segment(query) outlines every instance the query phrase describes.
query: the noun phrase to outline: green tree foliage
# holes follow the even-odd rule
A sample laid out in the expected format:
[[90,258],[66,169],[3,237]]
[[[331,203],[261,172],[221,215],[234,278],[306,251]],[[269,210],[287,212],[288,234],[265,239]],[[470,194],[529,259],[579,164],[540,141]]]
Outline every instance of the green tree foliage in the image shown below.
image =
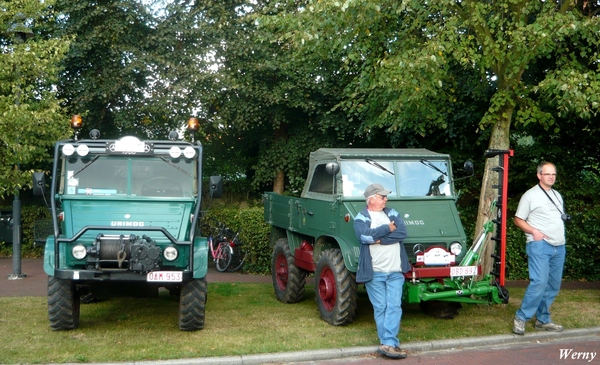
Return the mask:
[[[490,148],[508,148],[508,128],[513,117],[521,124],[539,123],[547,128],[556,124],[552,114],[541,108],[539,92],[555,98],[554,104],[580,117],[589,117],[597,112],[597,42],[598,21],[591,9],[575,7],[573,2],[505,1],[461,1],[441,0],[429,2],[415,1],[310,1],[294,10],[267,21],[285,28],[282,36],[304,60],[308,57],[313,67],[321,60],[334,55],[344,61],[341,72],[353,75],[344,89],[344,99],[338,106],[360,119],[362,132],[381,127],[390,133],[429,135],[441,129],[451,128],[457,111],[469,106],[469,101],[488,102],[487,111],[473,131],[491,129]],[[554,62],[545,62],[543,71],[532,77],[529,67],[554,57],[559,59]]]
[[246,195],[250,189],[247,182],[252,175],[250,167],[254,162],[262,133],[248,134],[239,133],[232,123],[221,115],[223,108],[227,110],[233,107],[228,104],[224,106],[218,102],[219,95],[229,87],[227,77],[223,72],[224,54],[229,47],[228,43],[229,33],[236,31],[233,27],[239,17],[235,9],[242,5],[238,2],[226,1],[217,3],[206,1],[182,1],[169,3],[161,8],[157,2],[157,36],[164,41],[172,40],[158,52],[158,57],[164,66],[159,68],[160,72],[159,83],[164,83],[160,89],[165,91],[152,96],[165,105],[171,103],[171,109],[180,113],[191,112],[201,120],[201,131],[199,136],[204,146],[205,161],[204,168],[206,175],[222,175],[225,181],[227,191],[236,195],[242,194]]
[[0,1],[0,164],[0,198],[12,193],[17,193],[23,187],[31,184],[31,169],[47,163],[50,157],[48,151],[55,141],[68,135],[68,121],[56,95],[55,88],[59,71],[58,65],[69,45],[68,38],[57,38],[45,39],[40,34],[43,27],[43,19],[49,15],[48,2],[40,2],[36,0],[21,0],[17,1]]
[[60,80],[59,89],[70,114],[80,114],[84,116],[84,130],[98,128],[104,137],[116,137],[126,134],[136,135],[140,137],[165,139],[169,131],[182,126],[190,114],[178,119],[177,114],[182,108],[173,108],[180,100],[172,97],[177,93],[168,89],[177,87],[177,79],[164,80],[163,74],[169,70],[171,60],[164,57],[177,46],[177,40],[169,37],[158,28],[157,22],[148,9],[139,1],[104,0],[95,2],[64,0],[56,0],[55,11],[60,14],[55,19],[54,34],[72,36],[74,40],[63,63],[64,70]]
[[[295,10],[264,21],[284,29],[282,37],[299,56],[313,55],[312,64],[333,54],[344,61],[342,72],[353,76],[345,86],[343,99],[337,106],[361,121],[360,132],[368,136],[371,130],[381,129],[391,134],[415,134],[429,136],[443,130],[462,130],[456,124],[466,120],[454,120],[455,111],[466,107],[469,99],[487,104],[485,111],[470,133],[489,133],[486,148],[506,150],[510,148],[510,130],[513,123],[522,126],[535,124],[552,133],[560,132],[559,118],[566,114],[587,120],[598,112],[598,33],[600,25],[596,5],[586,2],[522,0],[481,1],[477,0],[395,1],[347,0],[343,1],[309,1],[298,5]],[[488,158],[485,167],[479,204],[478,227],[485,220],[490,202],[496,197],[497,174],[490,171],[498,162]],[[544,103],[542,96],[552,98],[554,102]],[[471,76],[461,79],[461,72]],[[552,108],[558,108],[558,115]]]
[[[338,61],[326,61],[319,64],[318,69],[306,65],[302,59],[292,55],[286,44],[276,40],[275,30],[256,27],[257,17],[263,14],[274,14],[281,11],[281,4],[272,5],[268,2],[238,1],[216,3],[209,1],[197,3],[208,14],[203,20],[208,23],[202,27],[218,29],[216,38],[222,41],[214,50],[218,66],[217,74],[218,79],[214,86],[214,99],[207,102],[207,118],[218,125],[220,144],[224,143],[241,150],[246,159],[246,170],[252,170],[253,187],[259,190],[271,184],[274,191],[297,191],[300,187],[299,181],[305,177],[304,169],[309,152],[319,147],[340,143],[348,143],[352,128],[348,127],[344,114],[330,110],[338,101],[339,89],[335,72]],[[234,136],[233,141],[226,136]],[[217,141],[213,138],[209,143]]]

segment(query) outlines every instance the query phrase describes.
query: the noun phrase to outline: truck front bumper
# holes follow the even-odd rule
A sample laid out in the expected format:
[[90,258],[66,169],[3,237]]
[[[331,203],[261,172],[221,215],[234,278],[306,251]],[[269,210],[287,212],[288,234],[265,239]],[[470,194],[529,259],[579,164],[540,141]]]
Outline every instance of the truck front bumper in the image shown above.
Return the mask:
[[[54,276],[61,279],[80,281],[96,281],[100,282],[105,281],[117,281],[140,282],[149,282],[147,273],[139,273],[130,271],[118,270],[72,270],[54,269]],[[181,282],[187,282],[193,280],[193,273],[189,271],[183,271],[181,277]],[[179,282],[180,281],[168,281],[166,280],[163,282],[171,284]],[[161,272],[159,271],[155,271],[154,273]]]

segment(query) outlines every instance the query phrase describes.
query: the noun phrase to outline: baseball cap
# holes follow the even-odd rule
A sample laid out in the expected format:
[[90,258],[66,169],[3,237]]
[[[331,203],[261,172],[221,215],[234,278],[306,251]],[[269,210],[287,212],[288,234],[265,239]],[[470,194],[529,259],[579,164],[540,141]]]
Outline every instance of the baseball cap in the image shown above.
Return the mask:
[[366,188],[364,192],[364,196],[367,197],[377,194],[385,196],[390,195],[391,191],[384,189],[384,187],[380,184],[375,183],[370,185]]

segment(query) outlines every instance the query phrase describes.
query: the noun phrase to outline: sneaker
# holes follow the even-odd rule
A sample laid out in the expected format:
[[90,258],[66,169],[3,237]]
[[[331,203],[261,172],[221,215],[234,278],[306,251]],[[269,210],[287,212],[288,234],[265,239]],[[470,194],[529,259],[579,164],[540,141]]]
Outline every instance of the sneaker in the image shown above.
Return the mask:
[[396,348],[395,346],[395,350],[399,355],[401,360],[407,357],[408,355],[406,351],[401,349],[398,345]]
[[536,330],[542,330],[560,332],[564,330],[564,327],[560,325],[556,324],[552,322],[547,323],[543,323],[539,321],[536,318],[535,325],[536,326],[534,326]]
[[379,350],[378,348],[378,353],[389,358],[398,359],[402,359],[407,357],[407,355],[406,351],[402,350],[398,347],[396,347],[385,345],[380,345]]
[[513,333],[520,335],[524,335],[525,333],[525,325],[526,321],[520,319],[516,317],[515,317],[513,321]]

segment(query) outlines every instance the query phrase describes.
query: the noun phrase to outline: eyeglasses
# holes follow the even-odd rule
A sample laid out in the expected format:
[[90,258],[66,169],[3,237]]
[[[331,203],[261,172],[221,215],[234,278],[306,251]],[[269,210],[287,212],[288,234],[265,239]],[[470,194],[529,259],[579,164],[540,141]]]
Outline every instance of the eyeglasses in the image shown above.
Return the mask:
[[544,173],[540,175],[545,176],[549,176],[556,177],[557,175],[556,173],[550,174],[552,173]]

